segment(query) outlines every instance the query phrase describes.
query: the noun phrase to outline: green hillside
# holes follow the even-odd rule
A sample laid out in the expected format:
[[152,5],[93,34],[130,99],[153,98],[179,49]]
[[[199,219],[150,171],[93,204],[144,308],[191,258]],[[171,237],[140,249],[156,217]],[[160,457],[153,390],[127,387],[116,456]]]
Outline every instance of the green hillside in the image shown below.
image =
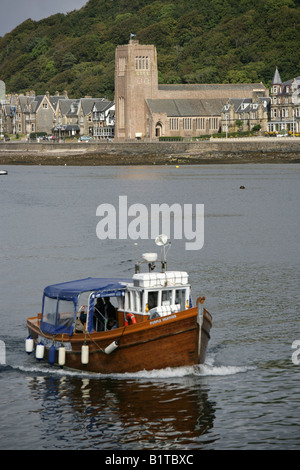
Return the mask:
[[213,83],[260,82],[269,85],[277,65],[283,81],[300,75],[300,11],[299,0],[101,0],[89,0],[82,9],[65,14],[57,14],[37,22],[28,20],[0,39],[0,79],[6,82],[7,92],[22,92],[33,90],[38,94],[67,90],[70,97],[79,97],[87,95],[114,97],[114,54],[117,45],[127,43],[132,32],[142,44],[154,44],[158,51],[159,83]]

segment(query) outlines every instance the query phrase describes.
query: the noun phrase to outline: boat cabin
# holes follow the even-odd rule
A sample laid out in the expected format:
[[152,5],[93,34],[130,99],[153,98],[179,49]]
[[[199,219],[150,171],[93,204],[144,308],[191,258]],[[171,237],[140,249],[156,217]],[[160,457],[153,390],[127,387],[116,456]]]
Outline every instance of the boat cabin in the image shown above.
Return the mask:
[[[80,319],[84,324],[84,329],[90,333],[95,332],[95,320],[94,315],[97,298],[116,298],[116,314],[117,326],[121,327],[125,325],[127,315],[132,313],[137,323],[143,321],[172,314],[187,309],[191,307],[191,293],[187,272],[171,271],[160,273],[135,273],[132,279],[124,279],[88,278],[45,287],[43,296],[42,311],[40,327],[42,332],[53,335],[64,334],[71,336],[77,331],[76,326]],[[104,331],[108,328],[103,316]]]
[[[165,316],[185,309],[190,307],[190,286],[188,283],[188,276],[187,272],[171,271],[160,273],[138,273],[133,276],[133,285],[128,285],[124,297],[124,306],[119,306],[124,309],[125,313],[130,312],[134,314],[138,317],[146,316],[151,319],[161,316]],[[142,321],[144,317],[139,320]]]

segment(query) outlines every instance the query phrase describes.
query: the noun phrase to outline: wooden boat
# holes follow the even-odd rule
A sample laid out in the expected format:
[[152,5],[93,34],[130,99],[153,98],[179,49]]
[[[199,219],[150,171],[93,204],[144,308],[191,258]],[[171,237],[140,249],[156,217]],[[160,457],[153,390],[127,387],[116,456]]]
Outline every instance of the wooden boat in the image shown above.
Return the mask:
[[[188,274],[184,272],[166,270],[165,254],[161,259],[162,272],[153,272],[157,253],[146,253],[142,257],[149,267],[149,272],[140,272],[141,263],[137,263],[135,273],[131,279],[101,278],[87,278],[49,286],[44,289],[42,307],[42,313],[27,319],[29,335],[26,341],[26,352],[31,353],[35,347],[37,359],[48,359],[49,363],[77,370],[107,374],[133,372],[199,364],[204,363],[212,322],[212,317],[203,305],[205,297],[198,297],[195,307],[191,305],[191,287],[188,281]],[[114,298],[117,303],[117,308],[108,314],[115,317],[115,322],[111,321],[104,306],[101,313],[99,304],[103,298]],[[82,299],[86,299],[86,305],[80,307]],[[165,242],[162,251],[165,253]]]

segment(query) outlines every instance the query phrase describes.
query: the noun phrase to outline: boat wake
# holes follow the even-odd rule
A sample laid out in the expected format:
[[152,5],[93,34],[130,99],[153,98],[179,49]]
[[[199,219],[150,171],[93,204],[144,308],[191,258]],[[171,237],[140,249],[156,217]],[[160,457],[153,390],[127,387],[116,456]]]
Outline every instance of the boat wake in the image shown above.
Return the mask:
[[60,377],[72,377],[100,379],[106,378],[125,379],[150,379],[163,379],[161,380],[167,379],[184,377],[189,376],[199,377],[220,376],[228,376],[246,372],[255,369],[255,367],[249,366],[237,366],[215,365],[213,358],[208,357],[205,364],[190,366],[186,366],[175,368],[168,368],[157,370],[148,371],[144,370],[133,373],[124,373],[104,374],[80,371],[71,370],[54,366],[50,366],[46,363],[41,363],[22,365],[14,365],[6,366],[4,370],[16,370],[25,373],[37,375],[48,375]]

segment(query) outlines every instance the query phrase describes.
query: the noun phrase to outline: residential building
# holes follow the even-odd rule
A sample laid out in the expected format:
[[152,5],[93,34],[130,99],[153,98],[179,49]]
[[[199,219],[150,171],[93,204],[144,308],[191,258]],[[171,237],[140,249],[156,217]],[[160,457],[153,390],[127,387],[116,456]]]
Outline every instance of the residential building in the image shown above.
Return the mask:
[[92,111],[93,115],[93,137],[97,140],[110,139],[114,138],[115,124],[115,105],[113,101],[107,101],[103,100],[103,101],[94,102]]
[[271,85],[271,90],[270,94],[271,100],[271,113],[268,125],[268,132],[279,132],[284,131],[292,133],[300,133],[300,76],[284,82],[282,82],[278,69],[276,68]]
[[89,135],[97,138],[103,136],[104,138],[104,132],[97,131],[94,129],[104,129],[106,125],[110,127],[109,131],[106,132],[107,136],[113,137],[114,133],[113,125],[112,121],[108,119],[110,110],[114,110],[114,103],[103,98],[98,98],[87,97],[79,99],[67,99],[58,102],[55,115],[55,125],[52,129],[53,133],[61,137],[81,135]]
[[42,132],[48,133],[53,125],[54,116],[57,104],[60,100],[66,99],[66,94],[61,97],[58,93],[54,96],[50,96],[49,91],[44,95],[35,96],[33,91],[25,95],[17,95],[11,98],[10,111],[11,125],[11,129],[13,133],[30,135],[31,133]]
[[80,99],[66,99],[64,100],[59,100],[56,107],[54,118],[55,125],[52,124],[50,133],[51,132],[59,137],[74,136],[80,134],[80,127],[78,121],[79,103]]
[[251,98],[238,99],[236,98],[229,99],[222,110],[222,132],[251,131],[255,126],[259,126],[261,132],[267,131],[267,124],[270,113],[270,98],[266,96],[258,96],[255,90],[254,90]]

